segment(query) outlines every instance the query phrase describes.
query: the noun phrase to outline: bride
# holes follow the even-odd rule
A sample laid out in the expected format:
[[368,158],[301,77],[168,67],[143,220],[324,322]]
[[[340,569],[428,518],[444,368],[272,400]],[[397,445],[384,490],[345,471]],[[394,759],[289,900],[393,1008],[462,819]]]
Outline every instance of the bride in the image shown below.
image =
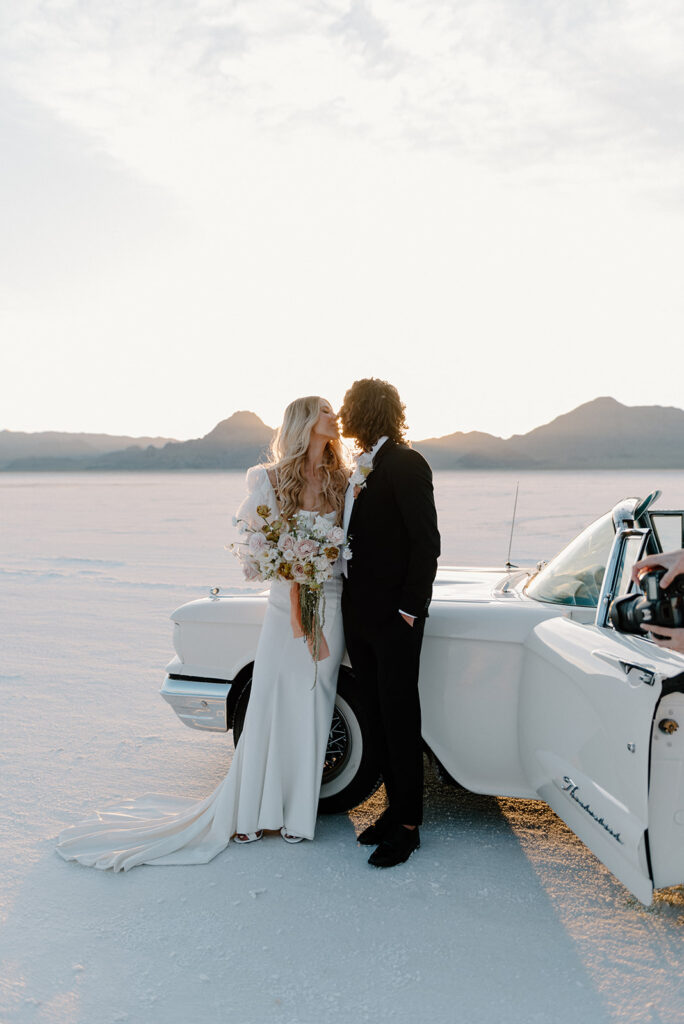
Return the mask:
[[[199,801],[151,794],[96,813],[94,817],[64,830],[59,837],[57,849],[62,858],[101,869],[126,870],[140,864],[195,864],[208,862],[227,846],[231,838],[243,843],[259,840],[265,830],[279,831],[288,843],[313,838],[320,786],[344,641],[340,607],[341,581],[339,573],[325,584],[323,633],[330,654],[318,663],[316,687],[312,687],[315,669],[306,642],[292,634],[290,582],[273,580],[255,659],[250,697],[243,730],[227,775],[210,796]],[[247,472],[248,494],[237,516],[258,529],[262,523],[256,508],[265,505],[284,518],[302,510],[340,525],[349,473],[335,415],[330,403],[320,397],[305,397],[290,403],[274,440],[270,465],[254,467]]]

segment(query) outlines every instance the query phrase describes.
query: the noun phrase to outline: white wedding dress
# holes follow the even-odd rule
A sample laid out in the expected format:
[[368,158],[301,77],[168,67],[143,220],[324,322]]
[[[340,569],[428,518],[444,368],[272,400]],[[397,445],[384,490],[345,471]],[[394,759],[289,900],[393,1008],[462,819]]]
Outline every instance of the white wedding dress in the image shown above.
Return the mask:
[[[101,869],[126,870],[140,864],[171,865],[207,863],[227,846],[233,835],[285,827],[288,833],[313,839],[321,779],[334,703],[339,666],[345,650],[340,606],[341,581],[339,574],[325,585],[324,633],[330,656],[319,662],[317,682],[314,688],[314,665],[304,639],[293,637],[290,619],[290,584],[276,580],[271,587],[254,665],[252,688],[244,725],[228,774],[211,795],[199,802],[180,797],[148,795],[96,812],[93,817],[69,828],[60,834],[57,849],[62,858]],[[255,507],[264,503],[275,509],[278,505],[265,468],[253,467],[247,474],[248,495],[237,516],[259,525]]]

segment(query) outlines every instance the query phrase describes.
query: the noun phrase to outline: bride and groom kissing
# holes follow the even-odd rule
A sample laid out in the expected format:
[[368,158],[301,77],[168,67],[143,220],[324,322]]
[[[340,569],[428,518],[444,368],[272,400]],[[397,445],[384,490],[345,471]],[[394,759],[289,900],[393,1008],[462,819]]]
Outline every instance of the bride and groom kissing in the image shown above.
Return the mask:
[[[440,545],[430,467],[405,441],[404,407],[396,389],[386,381],[370,378],[356,381],[347,392],[338,415],[327,400],[315,396],[295,400],[287,408],[273,443],[270,462],[247,471],[247,495],[237,514],[253,535],[262,532],[267,513],[285,521],[323,525],[348,540],[352,557],[335,561],[331,577],[322,584],[322,648],[316,652],[316,684],[312,687],[312,652],[295,620],[292,578],[281,574],[272,579],[254,664],[251,692],[243,729],[227,776],[204,801],[148,795],[105,810],[61,833],[57,848],[62,858],[102,869],[127,870],[138,864],[192,864],[208,862],[233,840],[239,844],[252,843],[273,831],[290,844],[312,839],[340,664],[346,648],[356,680],[366,700],[388,805],[381,817],[357,837],[361,845],[375,846],[368,863],[379,868],[400,865],[419,847],[423,808],[423,762],[418,681],[420,653]],[[339,424],[345,437],[355,440],[359,456],[354,470],[341,442]]]

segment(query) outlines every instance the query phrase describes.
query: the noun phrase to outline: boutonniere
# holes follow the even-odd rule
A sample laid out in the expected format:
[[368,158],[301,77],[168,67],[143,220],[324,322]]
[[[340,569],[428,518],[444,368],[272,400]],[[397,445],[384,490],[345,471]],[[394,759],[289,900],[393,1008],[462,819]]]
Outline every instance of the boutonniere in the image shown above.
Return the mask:
[[357,460],[355,469],[350,478],[350,483],[354,489],[354,499],[356,499],[366,485],[369,476],[373,470],[373,455],[369,452],[360,455]]

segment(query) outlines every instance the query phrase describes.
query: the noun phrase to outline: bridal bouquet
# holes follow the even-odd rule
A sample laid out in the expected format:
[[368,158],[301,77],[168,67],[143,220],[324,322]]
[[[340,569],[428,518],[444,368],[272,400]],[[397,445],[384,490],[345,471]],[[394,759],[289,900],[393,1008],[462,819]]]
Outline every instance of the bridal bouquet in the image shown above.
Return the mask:
[[294,636],[304,636],[316,666],[316,679],[318,662],[328,656],[329,652],[322,630],[325,610],[323,583],[333,577],[333,566],[339,557],[349,558],[351,553],[345,541],[344,531],[322,516],[311,517],[307,512],[299,512],[288,519],[275,516],[268,505],[260,504],[255,511],[262,522],[259,527],[245,520],[234,521],[245,540],[228,546],[240,562],[246,579],[268,582],[278,578],[291,583],[291,618]]

